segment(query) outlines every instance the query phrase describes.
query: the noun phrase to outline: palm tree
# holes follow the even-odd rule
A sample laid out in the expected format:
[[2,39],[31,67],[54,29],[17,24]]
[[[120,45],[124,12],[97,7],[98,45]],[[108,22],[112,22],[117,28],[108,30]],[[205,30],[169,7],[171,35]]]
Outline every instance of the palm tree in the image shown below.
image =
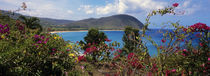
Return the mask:
[[39,29],[39,31],[37,32],[41,33],[42,31],[42,27],[39,22],[41,21],[36,17],[31,17],[27,18],[27,17],[21,15],[18,19],[21,20],[25,25],[26,23],[27,28],[32,29]]

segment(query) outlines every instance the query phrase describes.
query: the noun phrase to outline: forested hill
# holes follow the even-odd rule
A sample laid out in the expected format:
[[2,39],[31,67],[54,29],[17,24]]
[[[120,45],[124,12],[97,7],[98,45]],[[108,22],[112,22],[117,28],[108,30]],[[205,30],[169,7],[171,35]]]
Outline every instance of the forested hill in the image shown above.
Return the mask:
[[[48,26],[61,25],[67,24],[73,22],[73,20],[70,20],[58,19],[46,18],[36,17],[40,19],[40,22],[42,26]],[[0,10],[1,12],[0,13],[4,15],[9,15],[11,18],[16,19],[23,14],[15,13],[11,13],[8,11]],[[25,16],[28,17],[32,17],[30,16]]]
[[[90,28],[97,28],[101,30],[122,30],[126,27],[124,26],[130,26],[132,27],[141,29],[143,27],[143,23],[139,21],[139,20],[132,16],[124,14],[117,14],[119,15],[114,15],[106,17],[96,18],[92,18],[80,20],[77,21],[69,20],[54,19],[48,18],[42,18],[38,17],[40,20],[41,25],[44,27],[49,27],[54,29],[55,30],[86,30]],[[22,15],[18,13],[9,13],[8,15],[8,11],[5,11],[1,10],[1,14],[6,14],[13,18],[13,19],[17,19],[17,18]],[[30,16],[25,16],[28,17],[32,17]]]
[[124,14],[118,14],[120,15],[115,15],[107,17],[95,18],[91,18],[77,21],[67,24],[64,26],[63,27],[75,28],[86,29],[93,27],[98,28],[104,30],[113,30],[113,29],[117,30],[117,29],[119,30],[124,29],[125,26],[129,26],[137,28],[142,28],[143,26],[143,22],[142,24],[139,20],[132,16]]

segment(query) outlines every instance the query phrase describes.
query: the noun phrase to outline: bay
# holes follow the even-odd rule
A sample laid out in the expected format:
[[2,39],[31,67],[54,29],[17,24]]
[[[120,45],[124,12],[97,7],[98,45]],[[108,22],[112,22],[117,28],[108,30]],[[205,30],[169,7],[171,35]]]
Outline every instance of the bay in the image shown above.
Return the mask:
[[[83,38],[87,35],[88,31],[77,31],[73,32],[68,32],[56,33],[59,35],[63,37],[65,41],[70,40],[72,42],[76,42],[81,40],[85,40]],[[155,41],[156,44],[159,45],[166,45],[167,41],[166,43],[162,43],[161,40],[163,39],[163,35],[162,32],[171,31],[173,30],[168,29],[168,30],[152,29],[146,32],[147,37],[148,36],[151,36],[152,40]],[[121,45],[120,47],[122,48],[123,47],[123,43],[122,39],[124,32],[125,31],[103,31],[108,37],[108,39],[113,40],[110,42],[116,41],[120,43]],[[143,38],[144,43],[145,42],[149,52],[150,56],[156,56],[157,54],[157,48],[149,41],[145,38]],[[140,31],[139,33],[141,34],[142,32]],[[194,42],[195,43],[198,41]],[[183,42],[182,44],[184,44]]]

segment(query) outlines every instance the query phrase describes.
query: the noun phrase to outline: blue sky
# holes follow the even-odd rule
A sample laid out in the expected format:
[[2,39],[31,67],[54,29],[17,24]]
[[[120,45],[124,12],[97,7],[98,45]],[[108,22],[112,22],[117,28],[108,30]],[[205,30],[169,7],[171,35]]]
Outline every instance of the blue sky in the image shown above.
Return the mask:
[[199,22],[206,23],[209,27],[210,23],[210,0],[0,0],[0,9],[7,10],[13,10],[17,9],[21,6],[22,2],[25,2],[27,6],[27,10],[18,12],[19,13],[26,15],[34,16],[38,17],[42,17],[59,19],[78,20],[89,18],[96,18],[114,15],[117,14],[128,14],[133,16],[140,20],[143,24],[145,21],[145,17],[146,19],[147,14],[153,10],[160,9],[171,5],[176,2],[180,4],[176,9],[176,12],[184,13],[185,14],[175,15],[177,16],[170,15],[162,16],[164,17],[159,16],[155,16],[151,18],[152,23],[157,25],[152,25],[149,27],[154,28],[160,28],[165,26],[161,26],[161,23],[171,21],[173,22],[180,21],[180,24],[185,26],[194,24],[195,23]]

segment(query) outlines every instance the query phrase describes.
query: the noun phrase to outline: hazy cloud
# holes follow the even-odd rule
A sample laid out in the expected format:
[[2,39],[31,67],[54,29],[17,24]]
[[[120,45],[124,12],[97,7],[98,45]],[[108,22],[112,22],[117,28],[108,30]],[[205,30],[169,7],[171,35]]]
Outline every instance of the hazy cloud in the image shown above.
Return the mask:
[[200,9],[201,6],[198,4],[194,4],[193,5],[192,0],[185,0],[184,3],[183,3],[176,9],[180,12],[183,12],[183,15],[189,15],[193,14]]
[[87,14],[93,14],[94,13],[94,9],[96,8],[94,8],[90,5],[81,5],[78,9],[79,11],[83,11]]
[[75,13],[71,10],[67,10],[67,13],[71,14]]
[[[136,14],[137,10],[140,10],[137,12],[141,13],[139,11],[144,12],[147,11],[155,9],[159,9],[163,8],[168,4],[165,2],[150,0],[115,0],[114,3],[109,3],[104,6],[98,6],[92,7],[84,8],[82,9],[86,11],[86,12],[90,10],[99,15],[103,14],[101,15],[107,14],[116,13],[120,14],[118,13],[124,13],[128,12],[133,13],[131,12],[129,11],[133,11],[134,14],[135,12]],[[81,11],[81,8],[80,9]]]

